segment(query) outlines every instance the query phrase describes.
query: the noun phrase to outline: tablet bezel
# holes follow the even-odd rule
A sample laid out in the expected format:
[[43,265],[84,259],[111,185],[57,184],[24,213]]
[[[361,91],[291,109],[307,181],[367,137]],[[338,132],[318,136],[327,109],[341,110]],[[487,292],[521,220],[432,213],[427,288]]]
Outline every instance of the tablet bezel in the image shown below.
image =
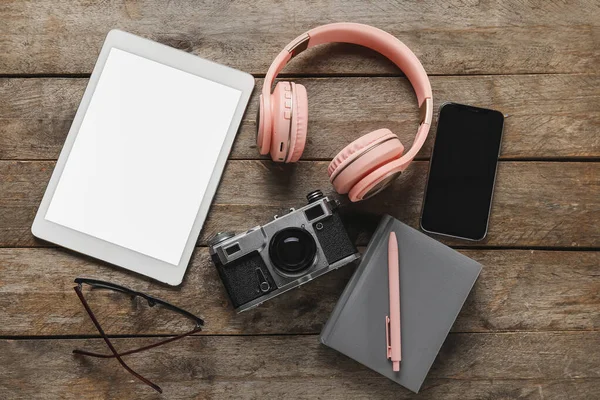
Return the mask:
[[[120,30],[111,30],[105,40],[81,101],[36,215],[31,229],[34,236],[72,250],[124,268],[171,285],[179,285],[182,281],[217,188],[228,157],[254,86],[254,78],[250,74],[206,60],[196,56]],[[215,166],[178,265],[174,265],[44,219],[85,115],[110,52],[113,47],[241,91],[241,95]]]

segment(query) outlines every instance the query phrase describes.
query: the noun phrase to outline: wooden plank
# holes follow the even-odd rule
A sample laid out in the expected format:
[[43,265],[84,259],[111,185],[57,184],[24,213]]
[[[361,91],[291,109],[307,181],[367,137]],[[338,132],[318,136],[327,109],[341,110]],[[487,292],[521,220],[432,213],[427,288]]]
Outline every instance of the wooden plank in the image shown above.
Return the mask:
[[[290,41],[307,29],[330,22],[349,21],[371,24],[388,31],[402,40],[420,57],[427,71],[432,74],[511,73],[544,73],[595,72],[600,59],[597,44],[600,9],[596,1],[590,0],[559,2],[518,1],[508,5],[498,2],[477,3],[456,0],[447,2],[386,2],[366,3],[359,0],[336,3],[291,0],[279,2],[275,6],[269,1],[213,3],[188,0],[166,5],[161,0],[141,0],[74,3],[66,0],[15,0],[2,3],[0,14],[3,24],[3,34],[0,43],[0,74],[45,74],[90,73],[105,35],[110,29],[119,28],[255,74],[265,73],[276,54]],[[363,74],[372,73],[397,73],[396,69],[372,52],[341,46],[329,46],[302,55],[285,72],[322,74],[339,73]]]
[[[600,247],[600,198],[596,195],[600,190],[600,162],[500,162],[488,236],[485,242],[476,243],[454,240],[443,240],[447,243],[464,246],[571,247]],[[328,162],[301,162],[295,165],[283,165],[265,161],[229,161],[200,239],[202,245],[207,238],[219,231],[242,231],[256,225],[268,223],[275,214],[280,214],[289,208],[305,204],[305,194],[319,187],[331,195],[333,189],[328,181],[326,170]],[[34,162],[0,161],[0,246],[38,246],[43,244],[31,236],[30,227],[54,165],[52,161]],[[359,244],[366,244],[382,213],[388,213],[417,228],[427,171],[427,162],[415,162],[386,192],[367,201],[342,207],[349,230]]]
[[[419,397],[335,351],[319,344],[316,336],[242,337],[195,337],[144,353],[126,357],[127,361],[134,369],[161,385],[169,398],[198,398],[209,399],[232,398],[277,398],[293,394],[293,398],[317,398],[338,399],[355,398],[384,399],[445,398],[562,398],[591,399],[600,395],[600,353],[596,351],[600,332],[581,333],[451,334],[444,345],[425,382]],[[99,339],[83,340],[38,340],[0,341],[0,395],[4,398],[44,398],[79,399],[84,392],[86,398],[156,398],[156,393],[132,377],[113,360],[84,359],[70,355],[72,349],[81,348],[106,352],[106,345]],[[115,339],[117,349],[133,348],[150,343],[157,339]]]
[[[436,106],[451,101],[498,109],[507,114],[501,158],[517,158],[600,157],[600,116],[596,109],[600,99],[600,75],[541,75],[453,77],[431,77]],[[309,127],[308,144],[302,159],[332,159],[345,144],[372,130],[387,127],[396,133],[407,146],[412,142],[419,121],[415,98],[405,78],[312,78],[294,80],[306,86],[309,96]],[[0,79],[0,159],[56,159],[61,149],[88,79]],[[257,85],[231,155],[231,159],[252,159],[259,158],[255,143],[256,126],[255,121],[257,105],[256,97],[263,80],[257,78]],[[425,160],[429,156],[436,127],[435,122],[430,136],[419,157]]]
[[[108,280],[158,297],[204,317],[206,321],[205,334],[280,334],[319,333],[355,268],[348,266],[319,278],[299,288],[269,301],[258,308],[238,315],[234,312],[206,248],[197,248],[182,286],[173,288],[59,249],[0,249],[0,336],[25,336],[98,335],[73,290],[73,278],[80,276]],[[600,252],[512,251],[460,250],[466,255],[480,262],[485,266],[453,328],[455,332],[598,330],[600,326],[600,277],[598,271]],[[96,291],[87,295],[92,307],[108,333],[112,335],[165,334],[182,333],[192,327],[171,313],[149,308],[144,303],[132,302],[124,296],[105,291]]]

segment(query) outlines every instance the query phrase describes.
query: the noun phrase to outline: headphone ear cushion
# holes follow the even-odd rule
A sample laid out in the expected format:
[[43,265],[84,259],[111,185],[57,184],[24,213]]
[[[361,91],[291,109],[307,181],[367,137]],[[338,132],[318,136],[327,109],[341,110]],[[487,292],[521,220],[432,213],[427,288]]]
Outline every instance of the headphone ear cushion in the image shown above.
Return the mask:
[[263,95],[261,94],[259,98],[259,106],[258,106],[256,122],[257,126],[257,131],[256,140],[258,149],[261,155],[269,153],[271,142],[271,131],[267,132],[267,125],[271,125],[266,122],[268,118],[271,118],[271,114],[266,110],[264,106]]
[[366,175],[349,190],[348,197],[353,202],[357,202],[371,197],[377,194],[381,191],[386,188],[400,175],[402,167],[400,163],[392,161],[383,165]]
[[290,142],[291,144],[290,155],[287,162],[295,162],[299,160],[305,147],[307,133],[308,115],[308,101],[306,88],[303,85],[292,83],[293,107],[292,122],[292,133]]
[[384,128],[372,132],[359,138],[344,148],[334,159],[330,164],[328,170],[331,182],[338,193],[343,194],[348,193],[356,183],[375,170],[383,165],[399,158],[403,155],[404,147],[398,137],[389,130]]

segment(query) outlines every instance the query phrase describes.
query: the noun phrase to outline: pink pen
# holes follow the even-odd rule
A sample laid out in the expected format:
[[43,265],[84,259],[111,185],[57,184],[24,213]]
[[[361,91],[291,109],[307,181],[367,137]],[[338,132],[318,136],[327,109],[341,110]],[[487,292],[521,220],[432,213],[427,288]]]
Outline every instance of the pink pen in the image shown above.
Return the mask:
[[390,316],[386,316],[386,330],[387,358],[392,360],[393,367],[393,371],[399,371],[401,358],[401,332],[400,309],[400,285],[399,262],[399,255],[397,239],[395,232],[390,232],[388,244],[388,273],[389,289],[390,311]]

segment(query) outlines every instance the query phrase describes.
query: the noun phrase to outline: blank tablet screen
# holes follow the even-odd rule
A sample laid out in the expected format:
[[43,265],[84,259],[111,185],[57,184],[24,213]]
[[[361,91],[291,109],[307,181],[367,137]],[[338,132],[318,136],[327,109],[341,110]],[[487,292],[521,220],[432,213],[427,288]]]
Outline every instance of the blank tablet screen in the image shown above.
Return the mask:
[[112,47],[45,216],[47,220],[174,265],[178,265],[241,96],[241,91],[136,55]]

